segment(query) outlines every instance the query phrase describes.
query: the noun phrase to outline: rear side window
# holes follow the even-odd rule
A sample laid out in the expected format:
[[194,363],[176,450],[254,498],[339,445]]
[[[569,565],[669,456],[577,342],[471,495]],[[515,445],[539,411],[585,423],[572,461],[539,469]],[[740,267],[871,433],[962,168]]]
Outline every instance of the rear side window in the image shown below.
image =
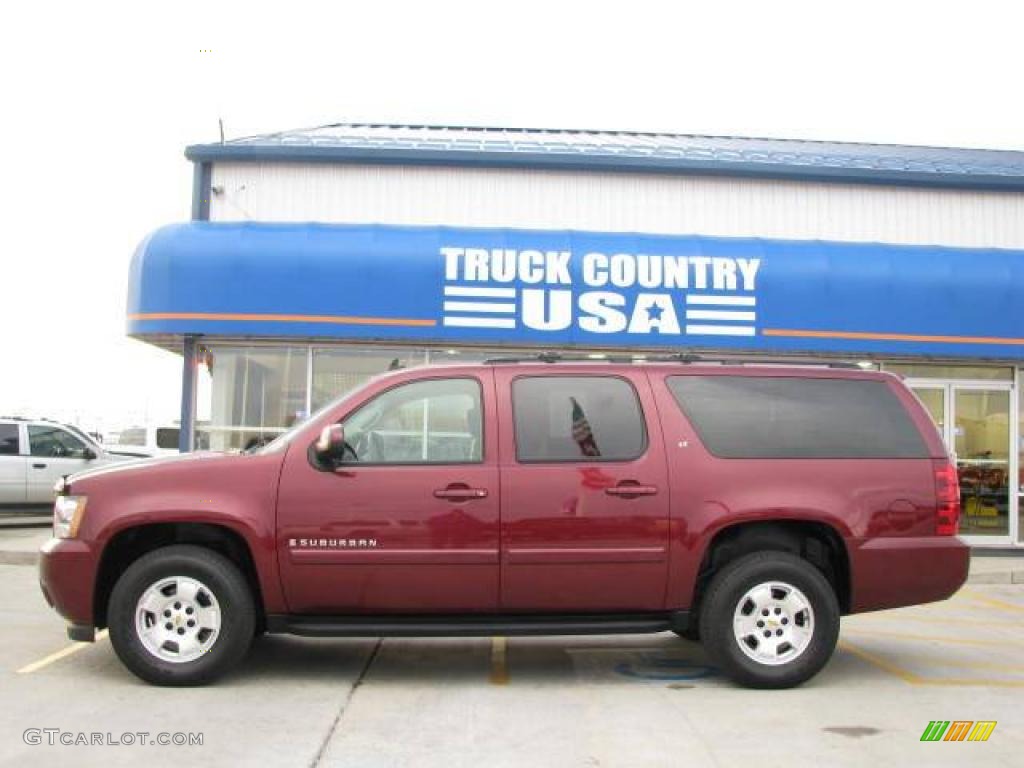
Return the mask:
[[19,455],[19,430],[17,424],[0,424],[0,455]]
[[545,376],[520,378],[513,381],[512,389],[517,457],[520,462],[605,461],[619,461],[637,459],[646,450],[646,428],[636,393],[630,382],[614,377],[588,377]]
[[711,453],[722,458],[923,458],[929,455],[918,430],[895,395],[883,381],[776,377],[678,376],[668,378],[669,389]]
[[179,440],[180,430],[177,428],[158,428],[156,431],[156,437],[157,447],[161,449],[172,449],[177,450],[179,446]]

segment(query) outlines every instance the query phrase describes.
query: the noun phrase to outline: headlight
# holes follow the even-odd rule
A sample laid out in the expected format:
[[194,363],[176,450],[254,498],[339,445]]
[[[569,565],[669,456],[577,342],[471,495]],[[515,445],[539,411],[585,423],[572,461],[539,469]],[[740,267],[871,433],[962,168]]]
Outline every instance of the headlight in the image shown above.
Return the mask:
[[55,502],[53,524],[53,534],[55,538],[76,538],[87,501],[86,496],[58,496]]

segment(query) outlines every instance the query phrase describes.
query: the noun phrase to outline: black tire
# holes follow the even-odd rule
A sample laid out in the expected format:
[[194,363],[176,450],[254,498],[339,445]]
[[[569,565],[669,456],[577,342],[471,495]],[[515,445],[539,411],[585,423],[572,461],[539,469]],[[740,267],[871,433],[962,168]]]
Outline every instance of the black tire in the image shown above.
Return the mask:
[[[700,610],[699,626],[705,648],[712,661],[735,682],[751,688],[774,689],[793,687],[806,681],[819,672],[831,657],[839,636],[840,612],[835,592],[826,578],[810,563],[792,554],[774,551],[751,553],[723,567],[712,579]],[[745,653],[733,629],[734,617],[741,601],[748,591],[765,582],[780,582],[798,589],[807,600],[813,613],[810,639],[803,651],[789,661],[775,665],[757,661]]]
[[[110,640],[115,652],[128,669],[141,679],[156,685],[177,686],[201,685],[212,681],[226,672],[244,657],[252,641],[256,625],[255,609],[251,592],[240,570],[227,558],[209,549],[187,545],[175,545],[151,551],[130,565],[116,583],[110,597],[107,614]],[[149,587],[162,579],[176,576],[198,580],[213,594],[219,607],[220,627],[209,648],[196,659],[189,661],[170,661],[160,658],[145,647],[136,629],[136,605]]]

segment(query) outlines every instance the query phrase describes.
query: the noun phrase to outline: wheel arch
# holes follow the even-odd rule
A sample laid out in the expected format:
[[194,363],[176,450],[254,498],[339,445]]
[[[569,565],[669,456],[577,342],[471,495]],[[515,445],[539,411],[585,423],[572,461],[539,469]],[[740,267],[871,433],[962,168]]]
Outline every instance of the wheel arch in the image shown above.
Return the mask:
[[207,548],[226,557],[238,567],[252,592],[253,601],[257,611],[258,624],[262,629],[265,619],[263,591],[250,544],[242,533],[226,525],[206,522],[172,521],[134,525],[121,529],[111,536],[104,546],[96,576],[93,599],[94,626],[106,627],[108,602],[115,584],[123,571],[141,557],[157,549],[176,544],[190,544]]
[[842,535],[834,525],[822,520],[785,518],[772,520],[740,521],[722,527],[711,536],[702,555],[691,601],[691,614],[697,615],[702,595],[714,574],[725,565],[749,553],[761,551],[777,551],[788,552],[808,561],[820,571],[833,587],[842,614],[847,614],[851,608],[852,590],[849,553]]

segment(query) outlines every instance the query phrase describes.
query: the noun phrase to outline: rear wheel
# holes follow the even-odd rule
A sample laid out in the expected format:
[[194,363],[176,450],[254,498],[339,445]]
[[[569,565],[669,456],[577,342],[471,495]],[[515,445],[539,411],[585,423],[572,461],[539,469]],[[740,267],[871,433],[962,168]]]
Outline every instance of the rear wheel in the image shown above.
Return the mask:
[[193,685],[206,683],[223,674],[244,656],[252,640],[255,627],[255,613],[250,590],[238,568],[222,555],[201,547],[180,545],[152,551],[131,565],[116,583],[109,602],[108,619],[111,643],[122,662],[137,676],[151,683],[163,685]]
[[837,599],[829,582],[812,564],[791,554],[771,551],[749,554],[725,566],[712,579],[700,613],[701,634],[708,654],[729,677],[746,686],[758,688],[784,688],[798,685],[816,674],[832,656],[838,637],[840,618]]

